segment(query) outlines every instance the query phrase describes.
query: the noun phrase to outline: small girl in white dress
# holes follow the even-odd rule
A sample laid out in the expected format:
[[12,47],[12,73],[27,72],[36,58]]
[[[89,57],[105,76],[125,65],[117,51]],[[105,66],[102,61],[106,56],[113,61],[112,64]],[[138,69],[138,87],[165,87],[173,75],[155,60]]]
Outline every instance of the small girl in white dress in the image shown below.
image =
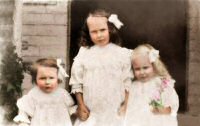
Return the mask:
[[121,42],[119,36],[118,31],[123,24],[119,20],[115,14],[110,14],[102,10],[95,10],[89,14],[83,27],[82,36],[80,40],[81,47],[78,54],[75,58],[73,63],[71,76],[70,81],[70,85],[72,85],[72,93],[75,93],[78,104],[78,118],[75,122],[75,126],[121,126],[123,122],[122,118],[119,114],[119,110],[124,110],[121,105],[124,104],[128,95],[128,88],[131,83],[131,79],[133,75],[131,68],[131,51],[125,48],[120,47],[119,44]]
[[[27,95],[25,95],[17,101],[17,105],[19,109],[18,115],[14,118],[14,121],[20,126],[72,126],[71,120],[70,117],[70,109],[73,105],[74,104],[73,100],[69,94],[65,89],[58,87],[58,83],[60,83],[61,79],[58,79],[58,76],[61,70],[64,71],[63,66],[62,68],[60,64],[58,64],[60,60],[50,59],[40,59],[36,61],[36,62],[33,66],[32,77],[32,81],[36,83],[36,85],[31,89]],[[66,77],[66,73],[62,73],[65,74]]]
[[179,105],[179,100],[176,92],[174,86],[175,81],[172,79],[165,66],[162,62],[159,57],[159,51],[154,49],[151,45],[147,44],[142,44],[144,45],[140,45],[133,50],[132,62],[135,78],[129,91],[129,96],[126,115],[125,120],[125,126],[177,126],[177,120],[176,116]]

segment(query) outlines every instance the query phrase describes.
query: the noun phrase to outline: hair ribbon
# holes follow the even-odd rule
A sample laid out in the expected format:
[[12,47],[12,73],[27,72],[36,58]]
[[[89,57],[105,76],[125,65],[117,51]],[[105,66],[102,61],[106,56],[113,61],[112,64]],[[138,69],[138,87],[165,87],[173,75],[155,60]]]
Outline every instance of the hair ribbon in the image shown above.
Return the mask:
[[117,26],[117,30],[118,29],[122,28],[120,27],[123,26],[123,23],[119,20],[117,15],[115,14],[111,14],[108,19],[108,21],[114,24],[116,28]]
[[69,77],[67,73],[66,74],[65,70],[62,65],[61,66],[62,60],[61,59],[57,59],[57,65],[59,69],[58,74],[59,76],[62,75],[62,77]]
[[154,49],[151,49],[149,53],[149,58],[151,63],[155,62],[159,57],[159,51]]

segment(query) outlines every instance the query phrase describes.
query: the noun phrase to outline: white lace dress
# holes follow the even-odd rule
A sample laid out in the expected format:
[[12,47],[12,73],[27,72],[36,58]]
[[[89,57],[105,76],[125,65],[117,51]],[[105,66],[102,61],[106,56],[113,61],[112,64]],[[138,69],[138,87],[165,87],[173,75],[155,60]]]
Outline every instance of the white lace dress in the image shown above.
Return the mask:
[[126,115],[125,118],[125,126],[178,126],[177,121],[176,115],[179,105],[178,95],[177,94],[174,88],[174,80],[169,80],[169,87],[165,88],[161,96],[162,97],[163,105],[167,107],[167,106],[171,106],[172,111],[170,115],[156,115],[151,112],[151,107],[149,104],[152,99],[152,95],[159,89],[162,82],[162,80],[160,77],[156,77],[151,80],[145,83],[140,82],[138,81],[134,81],[129,91],[129,98]]
[[45,93],[42,91],[36,86],[26,95],[25,95],[17,101],[17,105],[19,109],[19,113],[14,119],[15,122],[27,123],[28,125],[33,126],[72,126],[72,124],[70,118],[70,110],[69,112],[70,107],[72,107],[74,103],[73,100],[69,94],[66,90],[59,87],[53,92],[51,93]]
[[70,81],[70,85],[72,85],[72,93],[78,92],[82,92],[84,101],[86,105],[90,111],[90,116],[87,121],[83,122],[78,120],[75,122],[75,126],[121,126],[121,121],[122,123],[121,117],[118,116],[118,110],[121,104],[124,99],[125,89],[129,90],[128,89],[131,83],[131,78],[133,78],[133,73],[131,70],[131,53],[132,51],[125,48],[120,47],[112,43],[110,43],[102,47],[95,45],[89,48],[81,47],[78,54],[75,58],[73,63],[71,76]]

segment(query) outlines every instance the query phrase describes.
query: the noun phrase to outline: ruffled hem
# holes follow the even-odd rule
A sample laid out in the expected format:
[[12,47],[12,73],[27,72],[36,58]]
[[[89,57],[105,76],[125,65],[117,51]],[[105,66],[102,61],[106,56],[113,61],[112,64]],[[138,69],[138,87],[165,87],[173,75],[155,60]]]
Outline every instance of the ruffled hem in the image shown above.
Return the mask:
[[26,123],[30,124],[30,120],[28,118],[21,115],[18,115],[12,120],[17,123],[22,123],[20,122],[25,123]]
[[71,93],[73,94],[78,93],[83,93],[83,90],[81,89],[72,89]]
[[125,91],[129,92],[130,91],[130,87],[125,87],[125,89],[124,87]]

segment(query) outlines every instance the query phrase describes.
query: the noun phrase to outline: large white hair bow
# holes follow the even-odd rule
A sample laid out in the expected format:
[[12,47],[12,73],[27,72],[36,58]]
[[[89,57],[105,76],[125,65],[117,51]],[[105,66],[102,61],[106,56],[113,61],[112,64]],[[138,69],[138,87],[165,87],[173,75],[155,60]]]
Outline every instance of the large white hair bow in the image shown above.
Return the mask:
[[159,57],[159,51],[154,49],[151,49],[149,53],[149,58],[151,63],[155,62],[157,58],[158,60]]
[[123,23],[119,20],[117,15],[115,14],[111,14],[108,19],[108,21],[114,24],[117,28],[118,29],[122,28],[120,27],[123,26]]
[[61,76],[63,80],[64,77],[69,77],[67,73],[66,74],[65,70],[62,65],[61,66],[62,60],[61,59],[57,59],[57,65],[59,68],[58,75],[60,78]]

